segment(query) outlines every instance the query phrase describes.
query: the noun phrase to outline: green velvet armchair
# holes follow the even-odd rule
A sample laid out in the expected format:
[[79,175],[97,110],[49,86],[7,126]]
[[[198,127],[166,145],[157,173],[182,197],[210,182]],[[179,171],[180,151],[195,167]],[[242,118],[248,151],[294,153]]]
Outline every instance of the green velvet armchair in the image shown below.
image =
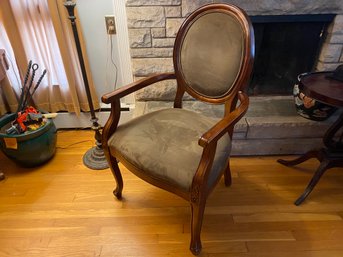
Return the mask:
[[[111,114],[103,130],[103,145],[106,157],[117,184],[113,193],[120,200],[122,196],[123,182],[118,161],[139,177],[151,184],[176,194],[188,201],[191,208],[191,238],[190,249],[194,255],[198,255],[202,249],[200,235],[204,211],[207,198],[223,175],[226,186],[231,185],[231,177],[229,163],[232,137],[234,126],[247,111],[249,100],[245,92],[251,73],[254,55],[254,36],[251,23],[245,12],[236,6],[225,4],[208,4],[196,10],[188,16],[181,26],[176,37],[173,55],[174,68],[175,72],[158,74],[139,80],[103,96],[101,100],[105,103],[111,103]],[[120,115],[120,99],[125,96],[157,82],[172,79],[177,80],[177,88],[173,108],[151,112],[118,126]],[[214,104],[225,104],[225,113],[223,118],[219,121],[205,116],[196,112],[182,109],[182,99],[185,91],[199,101]]]

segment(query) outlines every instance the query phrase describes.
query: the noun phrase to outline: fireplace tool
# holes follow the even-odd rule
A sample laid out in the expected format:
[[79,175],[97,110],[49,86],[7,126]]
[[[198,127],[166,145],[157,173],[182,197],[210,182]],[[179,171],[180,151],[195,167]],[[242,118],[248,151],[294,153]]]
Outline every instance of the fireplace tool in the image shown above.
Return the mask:
[[[36,73],[40,66],[36,63],[32,64],[32,60],[30,60],[22,87],[17,109],[14,116],[14,120],[12,121],[12,125],[6,130],[6,134],[21,134],[29,130],[34,130],[45,124],[42,121],[42,114],[35,108],[31,104],[32,98],[43,79],[46,73],[46,68],[34,86],[34,80]],[[32,69],[31,78],[30,76],[31,70]],[[30,80],[28,83],[29,76]]]
[[88,102],[91,116],[91,120],[92,124],[91,128],[95,133],[96,146],[91,148],[85,153],[83,157],[83,161],[84,165],[91,169],[96,170],[100,170],[108,168],[108,165],[104,153],[102,146],[102,142],[101,127],[98,122],[98,118],[96,117],[94,109],[90,90],[86,71],[80,42],[77,29],[76,22],[75,23],[76,18],[74,14],[74,10],[76,3],[71,0],[68,0],[63,3],[68,12],[73,32],[73,34],[77,51],[83,79]]

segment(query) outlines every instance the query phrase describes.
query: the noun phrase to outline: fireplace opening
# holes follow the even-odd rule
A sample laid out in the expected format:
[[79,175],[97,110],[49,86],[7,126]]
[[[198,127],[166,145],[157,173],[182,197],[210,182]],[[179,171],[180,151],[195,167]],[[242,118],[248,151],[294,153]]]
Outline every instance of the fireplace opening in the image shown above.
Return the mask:
[[329,14],[320,14],[316,15],[288,15],[276,16],[251,16],[255,34],[255,58],[253,72],[249,87],[249,95],[291,95],[293,87],[297,77],[300,73],[313,71],[323,42],[326,35],[326,30],[335,15]]

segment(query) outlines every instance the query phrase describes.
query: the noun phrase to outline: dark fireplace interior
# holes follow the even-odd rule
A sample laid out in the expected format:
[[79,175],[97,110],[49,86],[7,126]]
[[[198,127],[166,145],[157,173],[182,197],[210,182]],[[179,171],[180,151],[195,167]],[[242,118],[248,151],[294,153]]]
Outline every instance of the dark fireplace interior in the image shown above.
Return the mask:
[[255,33],[255,59],[252,78],[249,87],[249,95],[291,95],[293,87],[297,77],[300,73],[313,71],[322,43],[325,39],[327,26],[333,21],[334,15],[328,14],[322,15],[293,15],[271,16],[251,16]]

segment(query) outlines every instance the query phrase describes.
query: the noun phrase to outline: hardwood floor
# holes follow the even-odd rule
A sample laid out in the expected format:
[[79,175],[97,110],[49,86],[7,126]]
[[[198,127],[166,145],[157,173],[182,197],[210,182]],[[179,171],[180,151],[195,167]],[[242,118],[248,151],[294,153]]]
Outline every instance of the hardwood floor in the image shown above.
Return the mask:
[[[0,256],[73,256],[90,256],[149,257],[166,256],[179,257],[192,256],[189,251],[190,213],[188,203],[178,197],[147,184],[123,168],[124,188],[122,201],[117,200],[111,195],[115,183],[109,169],[100,171],[89,170],[82,163],[82,154],[93,145],[93,133],[89,131],[59,131],[57,153],[51,161],[43,166],[31,169],[20,168],[0,153],[0,169],[5,172],[6,179],[0,182]],[[307,200],[299,208],[292,203],[304,189],[318,164],[317,161],[312,160],[293,168],[284,167],[276,162],[277,156],[272,157],[237,157],[232,159],[233,185],[227,188],[221,182],[210,197],[206,208],[202,233],[203,249],[201,256],[210,257],[343,257],[343,170],[336,168],[327,172]]]

